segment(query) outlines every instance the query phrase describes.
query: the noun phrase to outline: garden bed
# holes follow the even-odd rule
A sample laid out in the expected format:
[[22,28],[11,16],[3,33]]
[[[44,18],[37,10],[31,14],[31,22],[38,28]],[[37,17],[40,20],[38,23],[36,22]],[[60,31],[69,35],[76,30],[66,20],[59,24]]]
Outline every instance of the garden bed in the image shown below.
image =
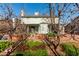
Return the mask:
[[45,44],[42,42],[30,40],[26,41],[24,41],[21,46],[18,47],[12,55],[21,56],[47,56],[48,55]]
[[60,46],[63,50],[63,52],[64,52],[66,56],[78,56],[79,54],[79,48],[74,45],[74,44],[70,42],[66,43],[68,42],[60,44]]

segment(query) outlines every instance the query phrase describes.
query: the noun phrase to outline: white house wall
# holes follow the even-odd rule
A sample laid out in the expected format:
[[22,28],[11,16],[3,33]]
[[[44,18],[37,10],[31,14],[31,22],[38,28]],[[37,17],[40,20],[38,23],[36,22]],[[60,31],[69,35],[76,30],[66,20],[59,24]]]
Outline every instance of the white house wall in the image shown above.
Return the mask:
[[41,33],[45,34],[49,32],[48,25],[49,24],[40,24],[39,29],[39,33]]
[[55,24],[59,24],[58,23],[59,18],[55,18]]
[[39,24],[43,21],[42,18],[21,18],[21,23],[28,24]]
[[[28,24],[36,24],[45,23],[49,23],[50,25],[51,21],[50,18],[21,18],[21,23]],[[59,23],[58,22],[58,18],[55,18],[55,24]]]
[[[39,24],[38,33],[40,33],[45,34],[49,32],[49,30],[48,25],[52,23],[51,22],[50,18],[21,18],[21,24]],[[55,18],[55,24],[58,24],[58,18]]]

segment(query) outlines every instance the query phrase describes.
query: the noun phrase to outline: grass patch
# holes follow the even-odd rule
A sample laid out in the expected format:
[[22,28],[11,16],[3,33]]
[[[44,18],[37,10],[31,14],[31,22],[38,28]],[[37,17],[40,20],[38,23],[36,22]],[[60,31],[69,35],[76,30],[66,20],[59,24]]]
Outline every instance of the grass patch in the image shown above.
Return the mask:
[[62,43],[61,46],[62,47],[64,51],[67,56],[78,56],[79,54],[79,48],[75,47],[72,43]]

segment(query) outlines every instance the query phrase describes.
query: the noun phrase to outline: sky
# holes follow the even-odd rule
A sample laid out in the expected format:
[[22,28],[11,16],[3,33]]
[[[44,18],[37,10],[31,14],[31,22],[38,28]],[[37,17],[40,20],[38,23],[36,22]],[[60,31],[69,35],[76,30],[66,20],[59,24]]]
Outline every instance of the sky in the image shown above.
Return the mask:
[[[11,4],[5,3],[7,4],[3,3],[1,4],[0,5],[5,5],[3,4],[8,5],[10,5],[12,7],[14,14],[18,16],[19,15],[22,8],[23,8],[26,15],[34,15],[35,12],[39,12],[41,16],[42,15],[45,14],[49,14],[49,10],[48,5],[47,3],[9,3]],[[0,14],[3,12],[1,8],[0,9]]]
[[[13,8],[14,15],[15,14],[18,16],[19,15],[22,8],[23,8],[26,15],[34,15],[35,12],[38,12],[42,15],[49,14],[49,3],[11,3],[13,4],[10,3],[9,5]],[[55,11],[56,15],[57,13],[56,11],[58,7],[56,6]],[[70,8],[73,8],[71,5]],[[2,14],[1,8],[0,11]],[[4,4],[4,3],[3,2],[3,4]],[[57,5],[57,4],[56,3],[56,5]],[[8,5],[8,4],[7,4],[7,5]]]
[[39,12],[41,15],[46,14],[50,13],[49,12],[48,4],[44,3],[45,4],[37,3],[24,3],[26,4],[20,3],[15,4],[17,3],[13,4],[11,4],[11,5],[13,9],[15,14],[18,15],[19,15],[22,8],[23,8],[26,15],[34,15],[35,12]]

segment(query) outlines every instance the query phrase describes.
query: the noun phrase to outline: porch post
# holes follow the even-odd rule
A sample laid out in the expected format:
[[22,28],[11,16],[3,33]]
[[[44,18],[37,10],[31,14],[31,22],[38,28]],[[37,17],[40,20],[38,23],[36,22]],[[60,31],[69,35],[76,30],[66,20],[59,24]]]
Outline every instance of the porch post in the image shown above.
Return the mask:
[[13,28],[15,28],[15,18],[12,18],[13,24]]
[[29,33],[29,26],[27,26],[27,33]]

